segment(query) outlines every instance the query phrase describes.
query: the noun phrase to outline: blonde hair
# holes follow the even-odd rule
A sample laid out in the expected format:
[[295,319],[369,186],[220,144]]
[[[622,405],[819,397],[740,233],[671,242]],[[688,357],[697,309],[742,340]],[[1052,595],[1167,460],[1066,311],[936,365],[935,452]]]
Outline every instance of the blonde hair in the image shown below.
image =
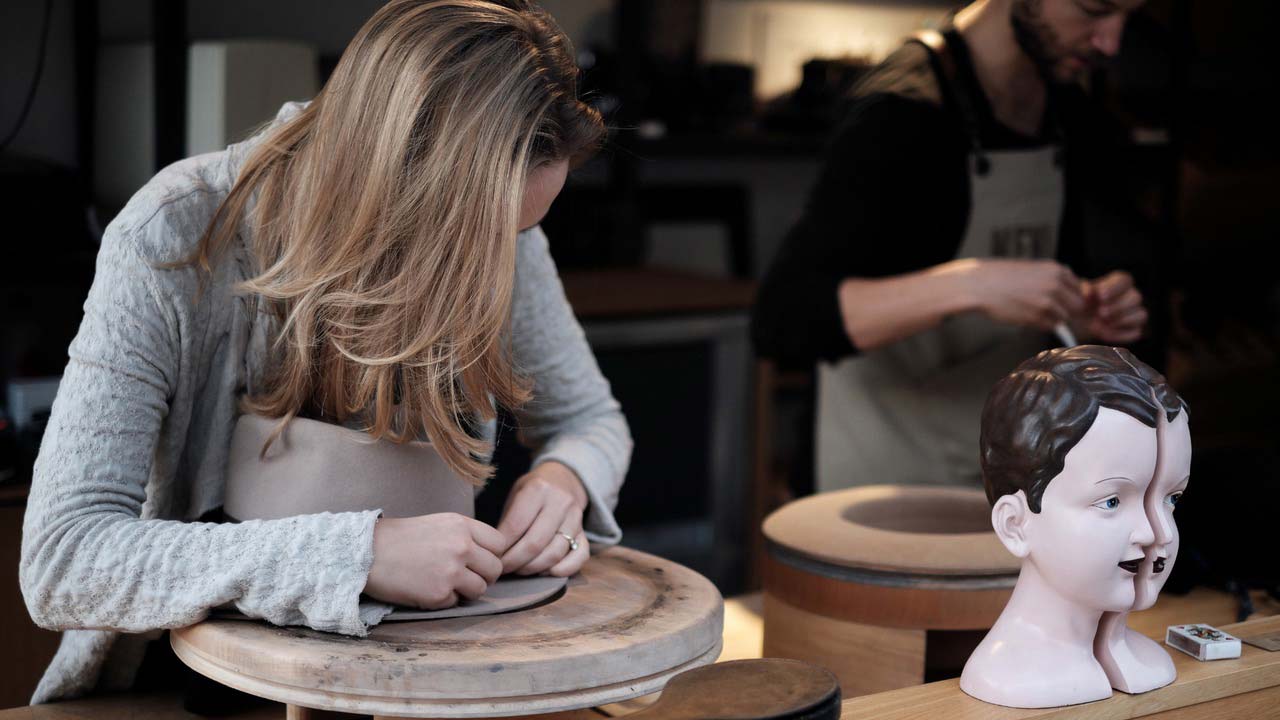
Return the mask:
[[495,402],[515,409],[530,399],[530,382],[515,369],[507,342],[514,281],[518,222],[527,173],[541,163],[576,158],[597,148],[604,131],[599,114],[577,98],[577,70],[570,42],[546,12],[525,0],[393,0],[373,15],[356,35],[321,93],[295,118],[268,133],[247,158],[230,193],[219,208],[192,259],[205,270],[234,242],[242,219],[248,223],[259,274],[242,284],[241,291],[256,295],[281,322],[266,388],[241,402],[246,411],[282,418],[273,440],[296,415],[339,423],[358,422],[374,437],[403,442],[428,437],[452,469],[477,484],[492,473],[483,457],[492,449],[477,428],[495,416]]

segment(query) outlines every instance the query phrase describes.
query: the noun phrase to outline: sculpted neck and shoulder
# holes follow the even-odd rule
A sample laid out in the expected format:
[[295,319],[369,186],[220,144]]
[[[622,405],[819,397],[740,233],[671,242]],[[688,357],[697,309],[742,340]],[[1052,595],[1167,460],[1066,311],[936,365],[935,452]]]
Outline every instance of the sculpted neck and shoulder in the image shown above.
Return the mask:
[[[1100,613],[1073,607],[1044,608],[1041,604],[1046,598],[1059,599],[1046,589],[1044,579],[1039,577],[1033,565],[1024,564],[1022,574],[1006,609],[967,662],[960,680],[960,688],[968,694],[990,703],[1014,707],[1051,707],[1083,703],[1106,698],[1111,694],[1111,687],[1106,674],[1094,659],[1089,642],[1080,640],[1083,634],[1092,634]],[[1035,574],[1031,582],[1023,581]]]
[[993,527],[1008,550],[1023,560],[1023,568],[1008,606],[966,665],[960,684],[964,691],[989,702],[1020,707],[1047,707],[1080,703],[1109,697],[1112,685],[1093,655],[1093,641],[1102,613],[1132,608],[1135,597],[1134,579],[1154,533],[1145,511],[1143,499],[1156,469],[1156,431],[1125,413],[1102,407],[1085,435],[1066,455],[1062,471],[1047,484],[1040,499],[1040,512],[1033,512],[1024,490],[997,498],[992,511]]

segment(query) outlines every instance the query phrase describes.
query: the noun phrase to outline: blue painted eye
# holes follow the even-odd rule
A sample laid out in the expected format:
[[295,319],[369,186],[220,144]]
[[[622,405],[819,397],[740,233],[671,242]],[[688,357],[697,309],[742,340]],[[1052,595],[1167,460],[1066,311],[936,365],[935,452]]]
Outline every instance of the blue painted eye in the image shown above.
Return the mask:
[[1111,496],[1093,504],[1094,506],[1104,510],[1115,510],[1120,504],[1120,499],[1116,496]]
[[1177,506],[1183,493],[1180,491],[1178,492],[1172,493],[1166,498],[1166,502],[1175,508]]

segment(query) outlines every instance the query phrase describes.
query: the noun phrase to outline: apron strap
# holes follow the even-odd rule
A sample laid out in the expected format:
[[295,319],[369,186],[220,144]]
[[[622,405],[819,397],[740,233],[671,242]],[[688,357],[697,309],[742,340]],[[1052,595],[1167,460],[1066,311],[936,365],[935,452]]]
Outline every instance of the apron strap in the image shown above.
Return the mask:
[[[959,64],[945,34],[936,30],[921,30],[911,35],[908,41],[916,43],[924,47],[928,53],[931,66],[938,80],[944,102],[956,108],[961,116],[968,136],[976,170],[981,177],[990,172],[990,162],[981,143],[978,114],[968,93],[964,91],[959,80],[960,72]],[[1051,84],[1046,99],[1046,112],[1051,131],[1057,139],[1058,148],[1053,157],[1058,168],[1064,166],[1063,147],[1066,143],[1066,131],[1058,110],[1056,94]]]
[[927,29],[918,31],[911,36],[912,40],[924,46],[931,54],[931,60],[934,64],[940,78],[944,77],[949,81],[954,81],[958,74],[958,69],[945,37],[942,33],[936,30]]
[[974,160],[976,172],[983,177],[990,172],[990,162],[982,148],[977,114],[969,97],[959,86],[959,66],[944,34],[936,30],[921,30],[911,36],[908,42],[914,42],[924,47],[928,54],[929,60],[939,84],[940,93],[945,103],[957,109],[965,126]]

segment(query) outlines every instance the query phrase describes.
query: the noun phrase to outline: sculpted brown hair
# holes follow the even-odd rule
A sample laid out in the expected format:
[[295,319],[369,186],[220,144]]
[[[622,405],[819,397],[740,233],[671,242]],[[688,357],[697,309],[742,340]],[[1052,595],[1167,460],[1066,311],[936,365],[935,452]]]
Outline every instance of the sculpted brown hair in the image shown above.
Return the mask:
[[240,290],[261,300],[280,325],[266,388],[244,401],[245,410],[281,419],[276,436],[292,416],[311,416],[331,423],[359,423],[372,435],[402,442],[428,437],[453,470],[477,483],[492,472],[483,458],[490,448],[474,427],[495,417],[494,403],[516,408],[528,400],[531,386],[512,363],[507,345],[520,208],[528,173],[542,163],[577,158],[597,148],[605,130],[599,114],[577,98],[577,69],[570,43],[548,14],[527,0],[392,0],[376,12],[354,38],[323,90],[297,117],[271,131],[252,152],[202,240],[194,261],[206,270],[235,243],[242,221],[252,232],[249,248],[258,272]]
[[1087,345],[1045,351],[1028,360],[994,386],[983,409],[980,434],[981,466],[987,495],[991,504],[1004,495],[1024,491],[1030,509],[1038,514],[1045,487],[1063,470],[1066,456],[1092,426],[1100,408],[1105,407],[1124,413],[1155,429],[1162,410],[1170,421],[1185,407],[1183,401],[1159,373],[1122,348]]

